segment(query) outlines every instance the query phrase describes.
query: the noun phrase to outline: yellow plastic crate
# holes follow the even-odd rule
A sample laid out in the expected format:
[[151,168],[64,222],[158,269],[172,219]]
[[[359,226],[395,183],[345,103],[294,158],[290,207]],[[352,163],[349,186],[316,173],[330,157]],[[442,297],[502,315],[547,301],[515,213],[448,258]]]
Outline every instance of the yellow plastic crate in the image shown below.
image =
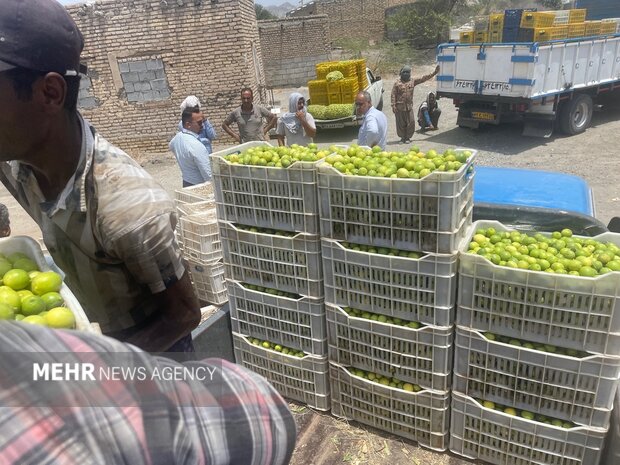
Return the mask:
[[337,80],[339,81],[327,81],[327,92],[330,96],[333,93],[337,93],[341,92],[341,86],[342,80]]
[[356,92],[341,92],[341,97],[342,103],[353,103],[358,92],[359,91],[354,91]]
[[601,34],[602,21],[586,21],[585,24],[585,35],[588,36],[597,35]]
[[568,11],[570,12],[569,16],[569,23],[577,23],[584,22],[586,18],[586,9],[572,9]]
[[521,18],[520,27],[525,28],[539,28],[552,27],[556,16],[552,13],[536,12],[528,12],[524,11]]
[[488,32],[479,31],[475,31],[474,37],[474,41],[475,43],[488,42]]
[[342,100],[342,94],[339,92],[335,93],[329,93],[328,96],[328,103],[329,105],[334,104],[339,104],[343,103]]
[[489,20],[489,31],[492,32],[500,32],[503,30],[504,26],[504,13],[495,13],[490,15]]
[[326,79],[326,75],[331,71],[331,67],[338,62],[320,62],[322,63],[317,63],[315,66],[316,76],[317,74],[317,80],[324,80]]
[[570,38],[575,38],[582,37],[585,35],[586,27],[584,22],[580,22],[582,23],[569,23],[568,26],[568,32],[567,37]]
[[358,79],[359,89],[361,89],[362,90],[367,88],[369,84],[367,76],[365,70],[364,73],[362,75],[358,75]]
[[459,33],[459,42],[462,43],[472,43],[474,39],[474,31],[464,31]]
[[475,18],[474,19],[474,30],[477,32],[487,32],[489,28],[489,16],[480,16]]
[[310,100],[313,106],[314,105],[327,105],[329,104],[328,95],[326,92],[324,93],[310,93]]
[[547,13],[554,14],[555,17],[554,20],[553,26],[566,25],[569,23],[570,15],[570,11],[568,10],[554,10],[552,11],[543,11],[543,13]]
[[488,37],[489,42],[496,43],[501,43],[502,39],[503,31],[490,31]]
[[350,77],[357,77],[357,65],[352,61],[341,61],[336,63],[330,67],[330,71],[341,71],[345,78]]
[[535,28],[534,32],[533,41],[544,41],[564,39],[567,38],[568,30],[568,26],[567,25],[563,26],[557,26],[545,28]]
[[601,34],[615,34],[616,32],[617,27],[617,23],[614,21],[615,22],[609,21],[601,21]]
[[352,92],[357,93],[359,90],[359,86],[358,79],[355,77],[351,78],[347,78],[340,81],[341,91],[343,93],[347,92],[352,93]]
[[322,93],[326,93],[327,91],[327,83],[329,82],[324,79],[320,79],[322,80],[312,80],[308,81],[308,85],[309,91],[312,95],[313,92]]

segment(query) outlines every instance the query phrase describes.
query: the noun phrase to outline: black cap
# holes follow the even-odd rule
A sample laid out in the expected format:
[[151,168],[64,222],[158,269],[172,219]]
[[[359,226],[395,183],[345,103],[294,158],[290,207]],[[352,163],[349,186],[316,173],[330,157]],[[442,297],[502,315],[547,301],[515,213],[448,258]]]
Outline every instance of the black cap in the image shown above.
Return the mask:
[[43,72],[55,72],[65,75],[77,75],[80,71],[80,56],[84,43],[83,38],[75,23],[64,7],[56,0],[0,0],[0,71],[8,70],[16,67],[20,67]]

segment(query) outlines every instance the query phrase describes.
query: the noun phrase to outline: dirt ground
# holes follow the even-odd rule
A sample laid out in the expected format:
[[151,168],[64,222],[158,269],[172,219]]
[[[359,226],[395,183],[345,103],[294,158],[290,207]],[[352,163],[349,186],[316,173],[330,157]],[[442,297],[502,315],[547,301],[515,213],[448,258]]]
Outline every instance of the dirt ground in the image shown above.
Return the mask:
[[[456,111],[451,101],[439,100],[442,113],[439,131],[415,134],[414,141],[423,151],[433,148],[442,149],[457,146],[478,149],[477,165],[526,168],[560,172],[581,176],[587,181],[593,191],[596,207],[596,215],[605,225],[614,215],[620,215],[620,135],[620,99],[594,114],[592,126],[583,134],[570,137],[555,135],[548,139],[528,138],[521,135],[522,127],[518,124],[487,128],[476,131],[458,128],[456,124]],[[291,404],[299,426],[299,445],[293,458],[292,465],[315,465],[336,463],[381,465],[394,464],[437,465],[463,465],[467,463],[448,454],[435,453],[394,437],[363,427],[349,427],[348,423],[298,405]],[[159,154],[146,154],[138,160],[171,193],[182,186],[180,173],[171,153]],[[39,229],[17,204],[4,188],[0,186],[0,202],[9,205],[13,235],[25,234],[38,238],[42,235]],[[315,141],[323,147],[335,143],[354,143],[358,134],[356,127],[319,133]],[[406,147],[399,143],[395,132],[394,117],[390,110],[389,101],[394,78],[385,76],[384,108],[389,121],[388,149],[401,150]],[[429,82],[416,87],[414,100],[419,105],[429,90],[434,90],[434,82]],[[275,100],[285,107],[290,92],[298,89],[281,89],[274,92]],[[430,66],[414,69],[414,76],[423,75],[433,70]],[[220,121],[211,121],[218,129]],[[215,150],[222,149],[223,145],[216,145]]]

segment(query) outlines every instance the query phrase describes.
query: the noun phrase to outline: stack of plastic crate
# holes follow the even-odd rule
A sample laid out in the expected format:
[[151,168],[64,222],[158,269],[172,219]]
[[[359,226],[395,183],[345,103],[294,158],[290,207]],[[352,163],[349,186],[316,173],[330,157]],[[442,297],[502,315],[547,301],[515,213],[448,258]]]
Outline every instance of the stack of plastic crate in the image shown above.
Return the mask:
[[474,154],[458,172],[433,172],[422,180],[355,176],[345,176],[327,163],[319,164],[319,190],[323,262],[332,402],[332,414],[413,440],[426,447],[441,451],[448,449],[448,441],[453,329],[456,292],[457,247],[471,221]]
[[315,163],[297,162],[285,168],[232,164],[223,157],[227,155],[270,144],[262,142],[250,142],[212,155],[215,191],[229,297],[235,357],[237,362],[266,377],[283,396],[301,402],[320,410],[330,410],[325,310],[323,292],[317,194],[317,175]]
[[[459,269],[450,450],[456,454],[494,464],[598,465],[600,459],[620,374],[620,289],[616,272],[592,278],[534,271],[497,265],[477,254],[466,253],[470,241],[464,241],[461,249]],[[500,233],[508,230],[498,222],[480,221],[471,226],[468,239],[481,229],[493,228]],[[608,233],[591,239],[620,244],[620,235]]]
[[176,233],[178,242],[189,265],[189,271],[196,295],[201,302],[220,305],[227,301],[227,294],[224,279],[224,268],[221,262],[222,254],[217,225],[213,187],[211,182],[184,188],[175,191],[175,203],[177,208],[178,218]]

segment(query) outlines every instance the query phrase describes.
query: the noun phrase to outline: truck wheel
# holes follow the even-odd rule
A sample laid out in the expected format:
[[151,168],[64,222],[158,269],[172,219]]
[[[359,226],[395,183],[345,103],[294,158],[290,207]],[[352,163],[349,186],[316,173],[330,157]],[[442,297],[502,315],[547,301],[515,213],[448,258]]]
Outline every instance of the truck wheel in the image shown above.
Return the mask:
[[564,102],[559,113],[559,125],[563,133],[570,135],[578,134],[583,132],[590,126],[593,109],[593,103],[591,97],[585,94],[579,94],[567,102]]
[[380,100],[376,107],[377,110],[381,111],[383,107],[383,96],[381,96]]

